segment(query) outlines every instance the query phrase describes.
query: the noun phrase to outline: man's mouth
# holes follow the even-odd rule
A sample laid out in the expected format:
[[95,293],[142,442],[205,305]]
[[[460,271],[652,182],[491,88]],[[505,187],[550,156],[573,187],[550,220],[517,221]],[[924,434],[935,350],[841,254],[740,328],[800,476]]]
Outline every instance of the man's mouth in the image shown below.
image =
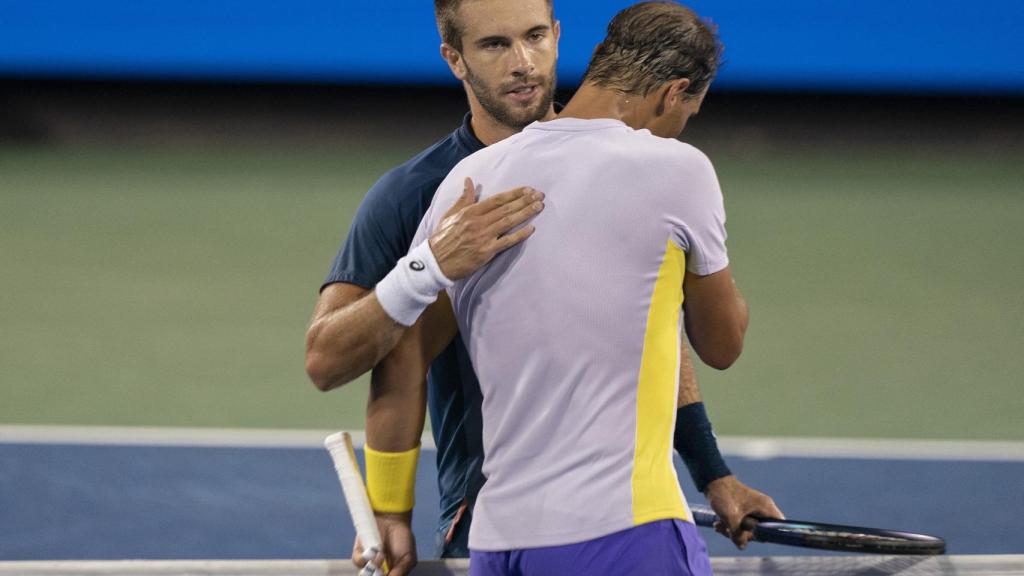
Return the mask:
[[527,84],[514,87],[514,88],[506,92],[513,100],[521,103],[530,102],[538,90],[538,84]]

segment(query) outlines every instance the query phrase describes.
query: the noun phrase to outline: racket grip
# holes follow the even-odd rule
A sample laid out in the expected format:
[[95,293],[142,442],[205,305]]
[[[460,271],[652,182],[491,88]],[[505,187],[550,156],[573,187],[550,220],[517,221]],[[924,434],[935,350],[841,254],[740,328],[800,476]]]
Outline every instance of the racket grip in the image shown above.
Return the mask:
[[375,565],[374,560],[380,551],[375,547],[364,550],[362,557],[367,563],[360,572],[358,576],[385,576],[387,567],[387,562],[385,561],[382,568],[379,568]]

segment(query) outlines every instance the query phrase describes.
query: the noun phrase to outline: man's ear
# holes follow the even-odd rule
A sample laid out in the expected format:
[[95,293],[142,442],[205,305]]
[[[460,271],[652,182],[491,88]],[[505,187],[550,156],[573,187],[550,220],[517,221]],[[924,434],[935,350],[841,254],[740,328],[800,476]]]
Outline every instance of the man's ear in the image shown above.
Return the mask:
[[445,60],[454,76],[460,80],[464,80],[466,75],[466,67],[464,61],[460,52],[450,45],[446,43],[442,43],[440,47],[440,53],[443,59]]
[[555,53],[556,59],[558,55],[558,45],[560,37],[560,21],[555,20],[553,24],[553,33],[554,39]]
[[666,82],[662,89],[662,94],[659,102],[658,110],[663,112],[673,110],[675,106],[680,105],[688,96],[686,90],[690,85],[689,79],[684,78]]

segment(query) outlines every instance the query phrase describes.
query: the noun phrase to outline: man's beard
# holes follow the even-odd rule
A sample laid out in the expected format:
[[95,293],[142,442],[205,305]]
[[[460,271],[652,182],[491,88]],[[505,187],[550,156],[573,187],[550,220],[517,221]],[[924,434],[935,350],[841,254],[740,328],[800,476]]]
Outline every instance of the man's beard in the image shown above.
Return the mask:
[[[555,72],[549,78],[541,76],[533,76],[525,79],[521,82],[509,83],[501,86],[496,90],[491,89],[467,66],[466,80],[483,109],[499,123],[518,131],[535,121],[540,120],[546,116],[551,108],[554,98],[554,88],[556,84]],[[536,83],[541,96],[535,107],[526,108],[506,102],[501,98],[512,85],[522,83]]]

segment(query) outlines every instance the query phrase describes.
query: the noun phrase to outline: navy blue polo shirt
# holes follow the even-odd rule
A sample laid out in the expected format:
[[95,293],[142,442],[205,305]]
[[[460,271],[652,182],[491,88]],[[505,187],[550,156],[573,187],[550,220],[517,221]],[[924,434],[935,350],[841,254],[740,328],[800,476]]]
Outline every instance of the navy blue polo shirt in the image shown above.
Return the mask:
[[[484,147],[470,128],[471,115],[467,113],[461,126],[445,138],[381,177],[368,192],[356,213],[346,240],[334,260],[323,286],[340,281],[371,289],[391,271],[399,259],[407,254],[419,224],[440,184],[459,161]],[[448,525],[464,499],[473,501],[483,481],[481,470],[483,456],[480,388],[461,338],[457,339],[434,361],[429,370],[427,395],[428,409],[437,450],[437,464],[442,528]]]

